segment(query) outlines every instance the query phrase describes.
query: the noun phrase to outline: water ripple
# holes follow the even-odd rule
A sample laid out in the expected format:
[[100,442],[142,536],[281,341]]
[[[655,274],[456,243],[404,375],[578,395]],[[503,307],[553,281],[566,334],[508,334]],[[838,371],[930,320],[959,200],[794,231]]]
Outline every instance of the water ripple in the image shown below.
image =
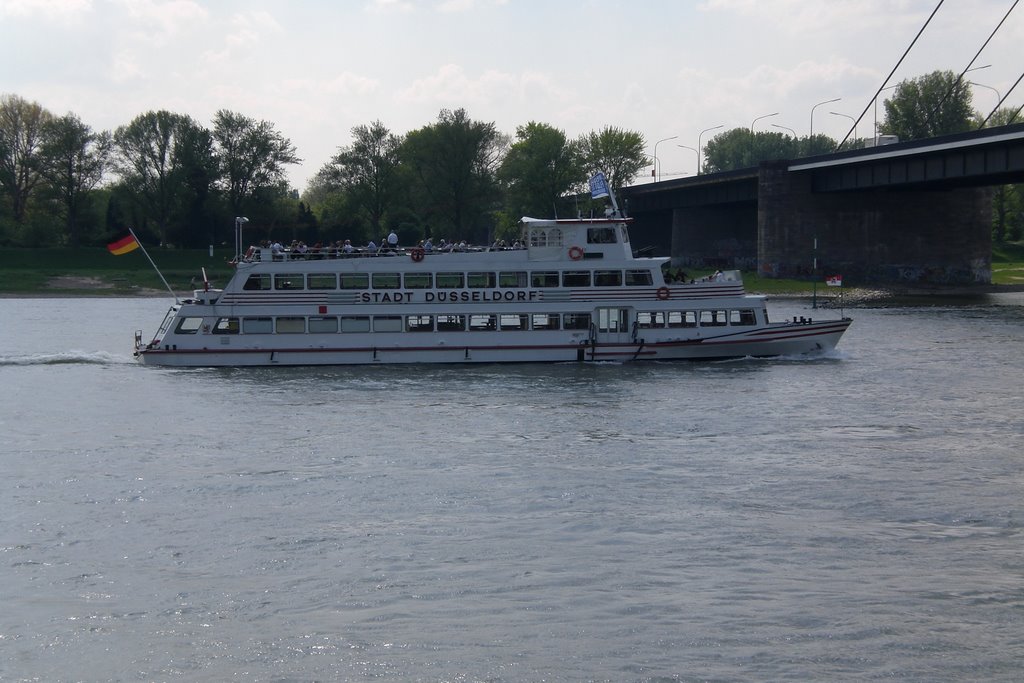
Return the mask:
[[91,352],[70,351],[59,353],[0,356],[0,366],[66,365],[115,365],[133,363],[134,361],[132,357],[105,352]]

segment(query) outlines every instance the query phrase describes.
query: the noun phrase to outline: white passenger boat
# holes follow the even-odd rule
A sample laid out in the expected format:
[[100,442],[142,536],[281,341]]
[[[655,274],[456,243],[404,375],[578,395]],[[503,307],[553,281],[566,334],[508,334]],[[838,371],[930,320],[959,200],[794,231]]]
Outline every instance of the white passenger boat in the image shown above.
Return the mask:
[[223,289],[197,289],[191,298],[174,304],[150,342],[137,331],[134,352],[143,364],[175,366],[274,366],[415,363],[473,363],[682,360],[764,357],[827,352],[835,347],[851,319],[769,321],[764,298],[746,294],[738,271],[727,271],[705,281],[666,282],[661,269],[667,258],[635,257],[628,236],[629,217],[575,219],[523,219],[523,248],[442,252],[413,248],[366,254],[272,254],[269,248],[250,247],[237,261],[235,273]]

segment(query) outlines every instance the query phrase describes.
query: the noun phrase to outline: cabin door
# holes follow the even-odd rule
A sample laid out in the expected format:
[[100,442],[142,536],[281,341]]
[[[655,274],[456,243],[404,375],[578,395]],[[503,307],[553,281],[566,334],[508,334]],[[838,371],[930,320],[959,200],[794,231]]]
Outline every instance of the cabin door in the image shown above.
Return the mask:
[[598,344],[613,343],[629,343],[633,341],[630,331],[631,308],[601,307],[597,309],[596,330],[596,340]]

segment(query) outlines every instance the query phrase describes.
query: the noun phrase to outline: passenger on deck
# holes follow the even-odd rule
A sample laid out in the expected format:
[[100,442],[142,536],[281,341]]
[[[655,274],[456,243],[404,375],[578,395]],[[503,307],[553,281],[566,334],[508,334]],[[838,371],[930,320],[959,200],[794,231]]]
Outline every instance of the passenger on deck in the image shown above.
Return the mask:
[[387,237],[387,243],[389,250],[393,252],[397,251],[399,244],[399,240],[397,234],[392,230]]
[[433,244],[430,238],[428,236],[422,245],[424,251],[429,252],[433,252]]
[[345,239],[340,251],[346,254],[350,254],[355,250],[349,239]]
[[367,244],[365,248],[367,253],[374,254],[377,252],[377,245],[371,238]]

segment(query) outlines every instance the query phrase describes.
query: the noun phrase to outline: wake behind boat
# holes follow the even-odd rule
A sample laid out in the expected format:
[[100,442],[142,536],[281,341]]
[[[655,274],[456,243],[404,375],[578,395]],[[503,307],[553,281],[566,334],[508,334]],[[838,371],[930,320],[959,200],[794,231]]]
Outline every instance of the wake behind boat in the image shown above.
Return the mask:
[[746,294],[739,271],[726,271],[710,279],[688,282],[667,282],[661,269],[667,258],[635,257],[627,232],[631,220],[616,213],[609,217],[570,219],[522,219],[523,248],[441,252],[422,248],[382,250],[364,254],[339,252],[293,253],[252,246],[237,258],[236,272],[223,289],[196,289],[190,299],[173,304],[150,342],[135,332],[135,355],[143,364],[173,366],[273,366],[417,363],[475,363],[673,360],[702,360],[806,354],[832,350],[851,323],[850,318],[770,322],[763,297]]

